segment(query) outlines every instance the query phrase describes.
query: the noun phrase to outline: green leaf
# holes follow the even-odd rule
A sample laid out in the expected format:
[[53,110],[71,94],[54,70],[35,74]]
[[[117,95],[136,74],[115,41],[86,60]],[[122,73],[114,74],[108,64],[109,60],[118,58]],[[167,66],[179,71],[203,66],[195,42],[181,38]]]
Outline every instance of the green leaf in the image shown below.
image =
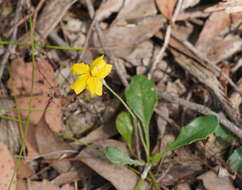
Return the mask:
[[115,147],[109,146],[108,146],[104,148],[104,153],[107,158],[113,163],[120,165],[130,165],[139,166],[143,166],[145,163],[138,160],[135,160],[131,159],[127,153],[123,152],[119,149]]
[[178,136],[175,141],[170,144],[163,152],[156,154],[151,157],[151,162],[154,163],[158,162],[165,154],[178,148],[182,146],[187,145],[200,140],[207,138],[207,136],[214,132],[219,123],[219,122],[216,116],[212,115],[208,115],[206,116],[201,116],[195,119],[187,125],[181,128],[180,134]]
[[227,146],[231,145],[236,138],[230,131],[223,126],[219,124],[216,129],[215,128],[214,134],[216,137],[219,143],[225,145],[223,146]]
[[143,75],[137,75],[132,78],[130,86],[126,88],[125,93],[126,101],[129,106],[135,114],[141,121],[143,125],[146,138],[146,141],[149,137],[149,125],[152,115],[154,111],[154,108],[157,102],[157,94],[155,88],[155,84],[145,76]]
[[130,150],[132,150],[133,134],[133,128],[132,119],[131,115],[127,112],[121,112],[118,116],[116,120],[116,127],[118,131],[124,139],[126,143],[127,143]]
[[234,150],[232,154],[229,157],[228,161],[232,169],[236,171],[241,171],[242,169],[242,146]]

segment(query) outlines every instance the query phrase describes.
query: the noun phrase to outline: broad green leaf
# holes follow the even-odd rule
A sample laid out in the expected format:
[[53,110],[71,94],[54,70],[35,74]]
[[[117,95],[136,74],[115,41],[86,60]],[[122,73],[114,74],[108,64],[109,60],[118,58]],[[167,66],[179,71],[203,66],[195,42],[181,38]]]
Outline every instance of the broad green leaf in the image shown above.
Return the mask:
[[227,129],[223,126],[219,124],[216,129],[215,128],[214,134],[216,137],[219,143],[223,144],[224,146],[228,146],[232,144],[235,139],[235,136]]
[[242,146],[234,150],[232,154],[229,157],[228,161],[232,169],[236,171],[241,171],[242,169]]
[[153,155],[150,162],[154,163],[158,162],[165,154],[178,148],[206,138],[207,138],[207,136],[214,132],[219,123],[217,117],[213,115],[209,115],[205,116],[201,116],[195,119],[187,125],[181,128],[181,130],[178,136],[175,141],[170,144],[163,152]]
[[107,158],[113,163],[120,165],[130,165],[139,166],[143,166],[145,163],[138,160],[135,160],[131,159],[127,153],[123,152],[119,149],[115,147],[109,146],[108,146],[104,148],[104,153]]
[[125,93],[126,102],[132,110],[141,121],[144,128],[145,135],[146,137],[146,141],[149,137],[149,125],[157,100],[157,94],[155,88],[155,84],[145,76],[143,75],[137,75],[132,78],[130,86],[126,88]]
[[118,131],[124,139],[126,143],[127,143],[130,150],[132,150],[133,134],[133,130],[132,119],[131,115],[127,112],[121,112],[118,116],[116,120],[116,127]]

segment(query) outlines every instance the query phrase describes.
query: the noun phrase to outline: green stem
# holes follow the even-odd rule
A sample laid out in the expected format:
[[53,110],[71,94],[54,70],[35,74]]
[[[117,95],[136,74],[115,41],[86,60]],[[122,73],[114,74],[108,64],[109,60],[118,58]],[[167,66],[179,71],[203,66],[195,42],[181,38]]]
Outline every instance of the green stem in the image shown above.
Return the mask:
[[112,89],[105,81],[104,79],[103,82],[103,83],[106,88],[117,98],[119,99],[117,100],[121,100],[120,101],[131,115],[134,119],[135,118],[137,117],[135,115],[123,99],[114,91]]
[[[45,48],[52,49],[65,50],[69,50],[82,51],[88,49],[86,48],[79,48],[64,46],[57,46],[42,44],[35,44],[35,47]],[[15,41],[0,41],[0,45],[15,45],[28,46],[30,47],[34,45],[31,43],[27,43]]]
[[[112,89],[106,82],[107,81],[103,80],[103,84],[114,96],[120,100],[120,101],[131,115],[134,120],[136,121],[139,121],[135,118],[137,118],[133,112],[122,98],[114,91]],[[148,161],[149,159],[150,154],[149,151],[149,142],[147,142],[147,145],[145,141],[146,139],[147,141],[147,137],[145,140],[144,135],[143,133],[140,125],[139,122],[137,122],[137,125],[141,140],[142,143],[146,153],[147,159]]]

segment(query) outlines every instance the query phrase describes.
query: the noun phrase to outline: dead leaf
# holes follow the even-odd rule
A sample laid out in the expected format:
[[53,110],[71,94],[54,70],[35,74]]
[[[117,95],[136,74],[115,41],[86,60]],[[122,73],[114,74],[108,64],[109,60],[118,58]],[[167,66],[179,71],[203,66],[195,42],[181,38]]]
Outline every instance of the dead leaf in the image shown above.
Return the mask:
[[123,6],[124,0],[106,0],[108,1],[103,1],[103,2],[96,12],[95,19],[98,21],[100,21],[104,19],[109,17],[112,13],[117,12],[118,12],[121,7]]
[[183,0],[182,5],[182,9],[185,9],[193,6],[199,3],[201,1],[199,0]]
[[173,12],[175,8],[177,0],[156,0],[156,5],[157,3],[158,8],[163,15],[169,20],[171,21],[173,14]]
[[[139,43],[143,42],[148,39],[149,39],[162,27],[163,23],[163,18],[160,14],[156,16],[152,16],[143,18],[142,19],[134,20],[128,24],[120,25],[113,25],[106,31],[102,33],[106,36],[105,37],[106,41],[105,42],[107,46],[112,47],[116,47],[112,49],[113,54],[118,57],[123,58],[127,58],[127,56],[131,54]],[[96,42],[97,46],[100,46],[98,42],[96,37]],[[144,53],[144,57],[148,57],[145,55]]]
[[70,153],[64,152],[72,150],[72,148],[70,145],[63,141],[63,139],[55,134],[49,127],[47,123],[46,123],[44,119],[41,119],[35,129],[35,138],[39,153],[42,154],[45,159],[47,159],[54,160],[52,164],[53,167],[60,173],[67,172],[71,167],[71,163],[67,160],[62,160],[64,155],[64,157],[71,155]]
[[[42,189],[47,190],[74,190],[74,187],[69,185],[65,185],[61,187],[59,187],[46,180],[44,180],[40,182],[34,181],[30,182],[28,185],[28,187],[30,187],[31,190],[44,190]],[[28,188],[25,187],[27,186],[25,181],[22,180],[20,183],[22,187],[21,188],[21,189],[19,188],[16,189],[19,190],[26,190],[22,188],[26,188],[26,189],[27,190]]]
[[241,21],[242,15],[241,13],[237,13],[229,14],[225,12],[221,11],[223,12],[216,12],[212,13],[212,14],[206,22],[201,33],[200,32],[199,38],[196,44],[196,46],[200,51],[204,52],[206,49],[216,36],[217,36],[233,25],[237,25],[236,24]]
[[227,177],[220,177],[213,171],[209,171],[199,176],[198,179],[202,180],[204,185],[207,190],[236,190],[236,189],[232,184],[231,180]]
[[[19,149],[21,141],[20,137],[19,128],[16,121],[14,121],[10,119],[6,119],[0,118],[0,142],[2,142],[7,145],[9,150],[13,153],[15,153],[19,151]],[[3,108],[14,108],[14,104],[12,100],[4,99],[0,99],[0,107]],[[1,109],[0,112],[1,115],[4,115],[12,118],[16,118],[14,111],[12,111]]]
[[208,42],[206,50],[204,48],[203,52],[208,59],[209,60],[215,63],[217,63],[223,60],[228,58],[232,55],[240,50],[241,50],[242,41],[241,41],[240,37],[232,35],[229,35],[225,37],[227,38],[221,39],[214,39],[210,41],[212,42]]
[[103,140],[113,136],[117,134],[117,129],[116,131],[115,124],[113,123],[109,123],[111,124],[106,124],[102,126],[101,126],[94,130],[90,133],[84,137],[80,139],[82,143],[83,142],[89,144],[89,143],[93,143],[97,141]]
[[0,175],[0,189],[3,190],[7,189],[10,190],[15,190],[16,188],[16,176],[14,171],[15,169],[15,161],[13,157],[8,149],[6,145],[1,142],[0,143],[0,166],[1,170]]
[[95,174],[95,172],[85,165],[83,163],[79,162],[78,169],[76,168],[74,168],[70,171],[61,174],[51,181],[51,183],[56,185],[58,186],[72,183],[72,182],[80,180],[84,180],[91,177]]
[[53,1],[48,1],[48,2],[44,8],[41,12],[41,15],[39,16],[36,28],[37,28],[38,34],[40,34],[41,38],[46,38],[53,30],[56,27],[68,10],[77,0],[62,0],[61,2],[58,0],[51,0]]
[[[104,156],[104,155],[97,151],[90,149],[87,148],[80,152],[80,153],[78,157],[81,161],[92,169],[100,175],[112,183],[117,190],[129,190],[133,189],[138,179],[138,176],[127,168],[122,166],[120,166],[113,164],[107,160]],[[104,140],[106,141],[102,141],[96,142],[95,146],[96,145],[97,145],[101,148],[103,148],[107,146],[114,146],[127,151],[125,144],[115,140]],[[143,185],[143,190],[145,189],[147,184]]]
[[[40,60],[36,62],[35,67],[33,85],[33,96],[31,99],[31,105],[32,103],[31,109],[33,109],[30,114],[30,121],[35,124],[37,124],[42,116],[44,109],[48,102],[50,98],[50,96],[56,92],[56,89],[53,89],[57,86],[55,82],[55,77],[54,72],[49,63],[45,60]],[[29,107],[31,90],[32,86],[32,78],[33,62],[24,62],[22,58],[18,58],[13,60],[11,64],[10,72],[12,73],[8,82],[8,86],[11,90],[11,94],[14,96],[23,96],[16,99],[16,103],[18,108],[24,109],[28,109]],[[63,125],[62,121],[61,98],[54,98],[50,105],[46,115],[46,120],[52,130],[57,132],[61,130]],[[28,118],[29,111],[20,111],[24,118]]]
[[147,17],[153,16],[157,15],[157,11],[154,0],[126,0],[123,7],[122,8],[114,21],[112,25],[118,25],[126,23],[129,24],[130,21],[140,19]]
[[18,179],[21,179],[28,178],[33,175],[34,175],[34,172],[33,171],[27,164],[24,160],[18,160],[17,176]]

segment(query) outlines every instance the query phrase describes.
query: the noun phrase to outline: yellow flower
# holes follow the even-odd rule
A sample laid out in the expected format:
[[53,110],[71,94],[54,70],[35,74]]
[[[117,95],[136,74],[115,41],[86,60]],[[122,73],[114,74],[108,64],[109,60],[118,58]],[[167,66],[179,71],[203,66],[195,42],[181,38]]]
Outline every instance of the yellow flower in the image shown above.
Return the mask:
[[111,64],[107,64],[105,60],[104,61],[104,56],[101,56],[97,58],[89,65],[84,63],[78,63],[73,65],[71,69],[72,73],[75,75],[79,75],[79,76],[75,82],[69,87],[74,90],[76,94],[82,93],[81,92],[85,89],[87,89],[90,93],[92,95],[96,94],[100,96],[102,95],[102,87],[103,85],[102,80],[110,73],[112,69],[112,65]]

